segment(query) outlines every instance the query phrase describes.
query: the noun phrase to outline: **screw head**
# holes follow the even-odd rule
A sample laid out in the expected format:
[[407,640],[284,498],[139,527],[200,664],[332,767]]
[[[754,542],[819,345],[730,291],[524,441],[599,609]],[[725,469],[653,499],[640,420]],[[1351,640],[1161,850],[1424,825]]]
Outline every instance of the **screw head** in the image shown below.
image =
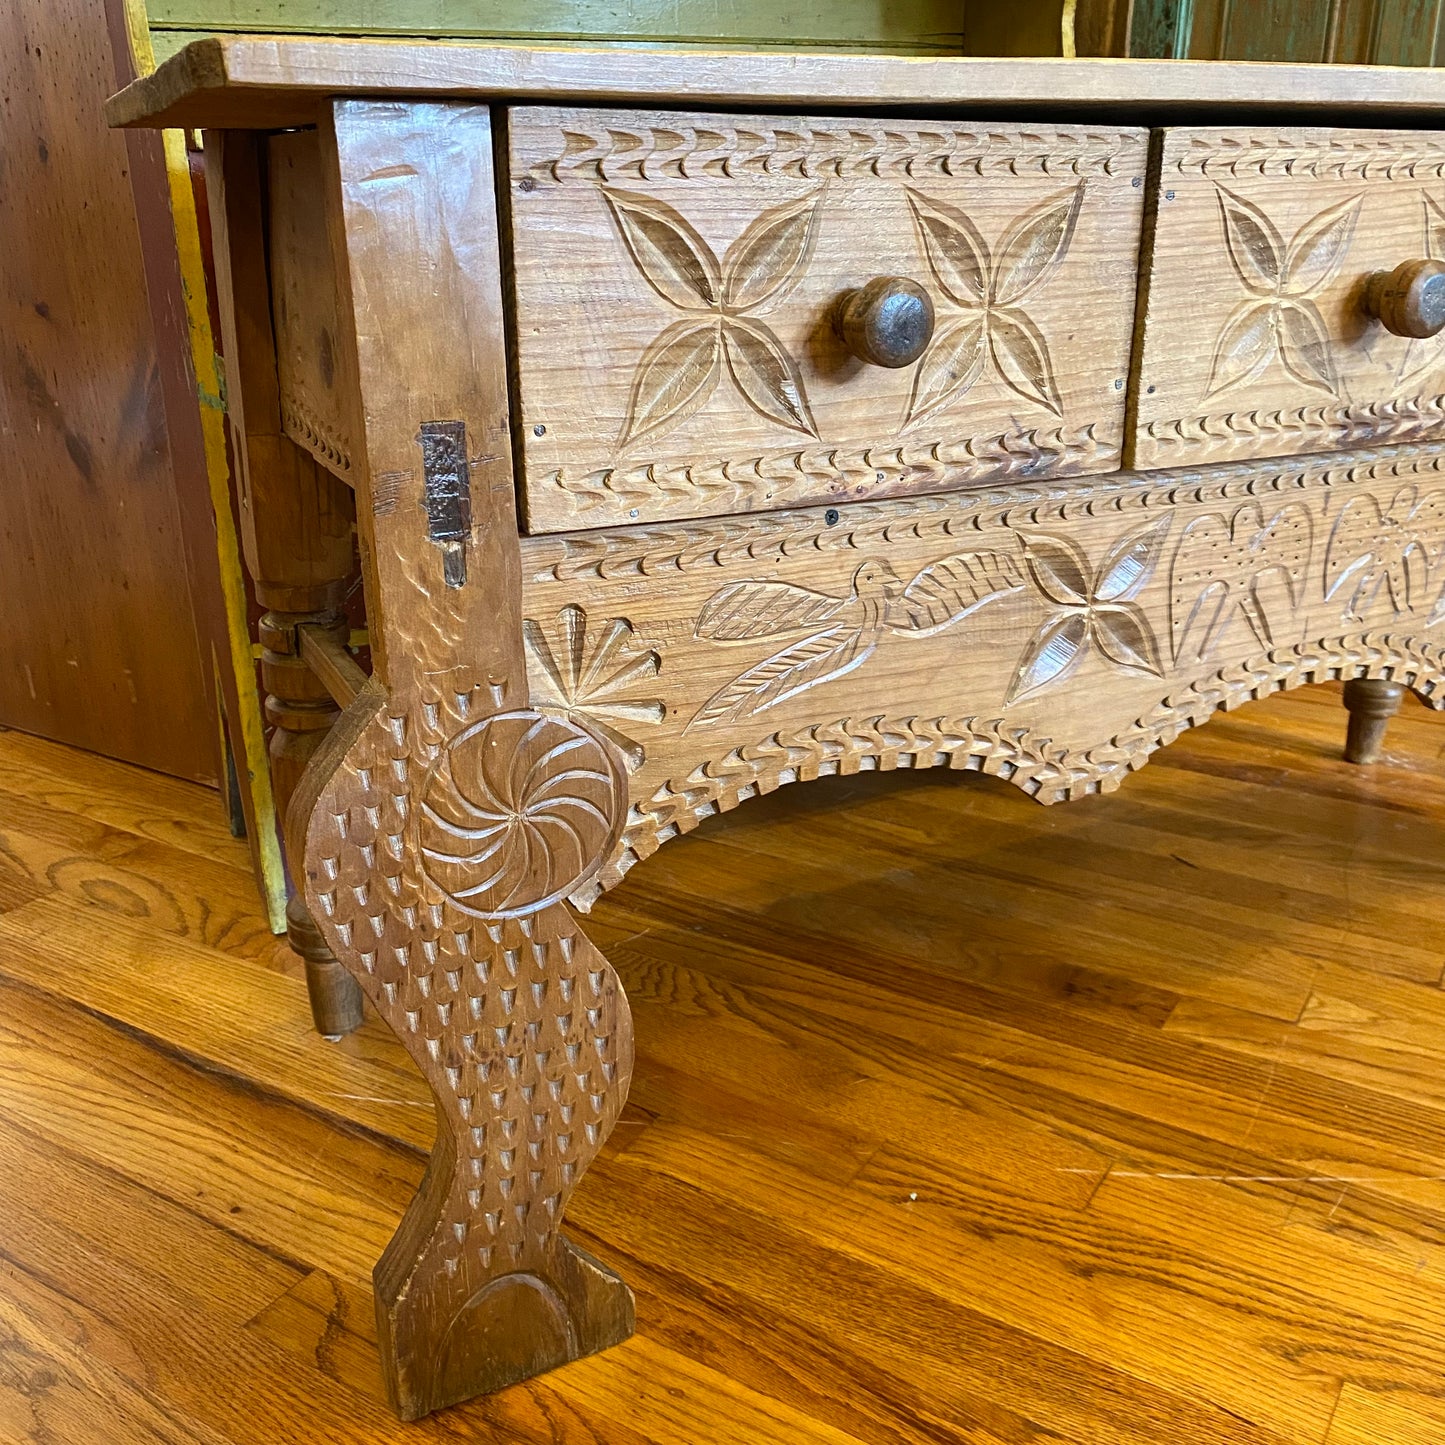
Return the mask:
[[825,524],[830,527],[836,525],[840,519],[840,514],[838,510],[834,508],[828,508],[825,512],[824,516]]
[[533,431],[535,436],[540,437],[544,436],[546,432],[546,428],[544,424],[539,423],[534,426]]

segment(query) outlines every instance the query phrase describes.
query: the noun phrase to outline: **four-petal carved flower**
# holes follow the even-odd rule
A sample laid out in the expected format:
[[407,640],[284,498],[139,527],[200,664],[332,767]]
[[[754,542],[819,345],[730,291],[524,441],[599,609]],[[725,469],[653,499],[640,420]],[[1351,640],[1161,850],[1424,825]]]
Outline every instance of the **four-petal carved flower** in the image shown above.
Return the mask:
[[1149,619],[1134,599],[1153,573],[1169,522],[1167,518],[1121,538],[1095,569],[1077,543],[1065,538],[1036,534],[1021,539],[1028,571],[1039,592],[1057,608],[1027,644],[1005,702],[1013,702],[1071,674],[1095,646],[1110,662],[1130,672],[1162,676],[1160,654]]
[[1023,302],[1046,282],[1068,251],[1084,195],[1084,182],[1044,201],[1013,222],[994,256],[974,223],[958,209],[908,188],[907,196],[934,281],[947,298],[964,311],[963,316],[940,328],[918,368],[904,425],[912,425],[940,411],[972,388],[989,362],[1003,382],[1020,397],[1061,416],[1061,404],[1045,335],[1023,309]]
[[1313,297],[1337,273],[1352,239],[1362,200],[1359,194],[1342,200],[1303,224],[1287,247],[1276,227],[1259,207],[1222,187],[1217,188],[1227,254],[1248,296],[1227,318],[1216,344],[1205,399],[1257,377],[1277,356],[1290,376],[1307,386],[1337,395],[1340,389],[1327,328]]
[[813,249],[822,194],[821,189],[763,213],[752,221],[719,261],[708,243],[679,212],[654,197],[608,188],[603,193],[627,248],[641,275],[664,302],[684,314],[649,344],[636,369],[619,449],[683,422],[705,406],[715,392],[724,367],[747,404],[765,418],[789,430],[818,436],[797,365],[773,333],[754,313],[781,298],[803,274]]
[[526,618],[523,625],[526,644],[543,676],[534,688],[534,701],[581,721],[612,742],[634,772],[645,758],[643,746],[618,728],[615,724],[658,724],[667,711],[660,698],[646,690],[654,687],[662,664],[660,652],[651,644],[639,642],[630,620],[611,617],[601,629],[589,632],[587,612],[579,604],[569,603],[558,612],[551,633],[536,619]]

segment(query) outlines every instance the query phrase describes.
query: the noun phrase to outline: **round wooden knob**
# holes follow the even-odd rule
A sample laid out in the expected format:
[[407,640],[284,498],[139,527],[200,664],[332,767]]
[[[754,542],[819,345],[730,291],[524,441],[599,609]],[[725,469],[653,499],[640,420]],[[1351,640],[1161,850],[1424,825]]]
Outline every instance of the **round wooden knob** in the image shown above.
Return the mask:
[[884,275],[841,297],[835,316],[838,331],[851,354],[866,362],[888,368],[902,368],[917,361],[928,345],[934,330],[934,309],[929,295],[921,286],[906,277]]
[[1376,272],[1367,279],[1365,295],[1366,309],[1392,333],[1400,336],[1422,338],[1433,337],[1445,329],[1445,265],[1437,261],[1422,259],[1403,262],[1391,272]]

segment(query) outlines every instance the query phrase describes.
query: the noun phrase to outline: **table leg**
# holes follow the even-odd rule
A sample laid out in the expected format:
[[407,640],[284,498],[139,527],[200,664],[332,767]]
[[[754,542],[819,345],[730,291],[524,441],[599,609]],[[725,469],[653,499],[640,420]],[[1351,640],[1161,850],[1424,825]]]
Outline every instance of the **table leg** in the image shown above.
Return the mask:
[[322,137],[329,217],[341,294],[343,363],[359,391],[356,491],[374,672],[310,763],[287,816],[293,856],[305,859],[306,894],[323,937],[416,1062],[436,1097],[437,1141],[422,1185],[374,1273],[384,1375],[394,1406],[406,1418],[500,1387],[623,1340],[634,1325],[628,1286],[560,1234],[568,1196],[612,1129],[626,1097],[632,1062],[631,1016],[618,977],[581,931],[564,900],[596,875],[626,821],[625,761],[581,720],[531,707],[522,637],[521,561],[512,473],[490,111],[478,104],[338,101]]
[[[227,411],[237,475],[242,546],[258,600],[267,610],[260,623],[261,677],[267,717],[273,728],[270,747],[273,793],[282,819],[300,775],[340,713],[326,688],[300,656],[299,629],[303,624],[344,631],[346,622],[339,610],[353,571],[352,498],[348,488],[287,438],[282,428],[268,278],[259,138],[237,131],[207,136],[207,177],[227,386]],[[313,1016],[319,1032],[334,1039],[359,1026],[362,996],[351,978],[338,966],[307,915],[304,900],[293,892],[287,911],[289,941],[304,961]],[[296,883],[296,860],[287,858],[293,889]]]
[[1349,713],[1348,731],[1344,757],[1351,763],[1370,764],[1378,761],[1382,750],[1388,722],[1399,711],[1406,689],[1403,684],[1385,680],[1356,678],[1345,682],[1343,702]]

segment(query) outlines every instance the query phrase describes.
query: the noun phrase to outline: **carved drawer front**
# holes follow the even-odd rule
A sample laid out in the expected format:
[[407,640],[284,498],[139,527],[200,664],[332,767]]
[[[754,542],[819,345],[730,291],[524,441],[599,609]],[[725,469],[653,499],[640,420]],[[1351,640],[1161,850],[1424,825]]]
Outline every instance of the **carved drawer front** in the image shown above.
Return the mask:
[[1437,333],[1445,321],[1445,232],[1445,133],[1329,129],[1174,130],[1162,133],[1150,262],[1147,266],[1132,438],[1134,464],[1143,467],[1316,451],[1370,442],[1445,436],[1445,345]]
[[1071,129],[522,108],[510,112],[510,169],[519,419],[527,526],[533,533],[774,508],[793,503],[942,491],[1003,480],[1110,470],[1120,463],[1146,153],[1145,132],[1111,127]]

